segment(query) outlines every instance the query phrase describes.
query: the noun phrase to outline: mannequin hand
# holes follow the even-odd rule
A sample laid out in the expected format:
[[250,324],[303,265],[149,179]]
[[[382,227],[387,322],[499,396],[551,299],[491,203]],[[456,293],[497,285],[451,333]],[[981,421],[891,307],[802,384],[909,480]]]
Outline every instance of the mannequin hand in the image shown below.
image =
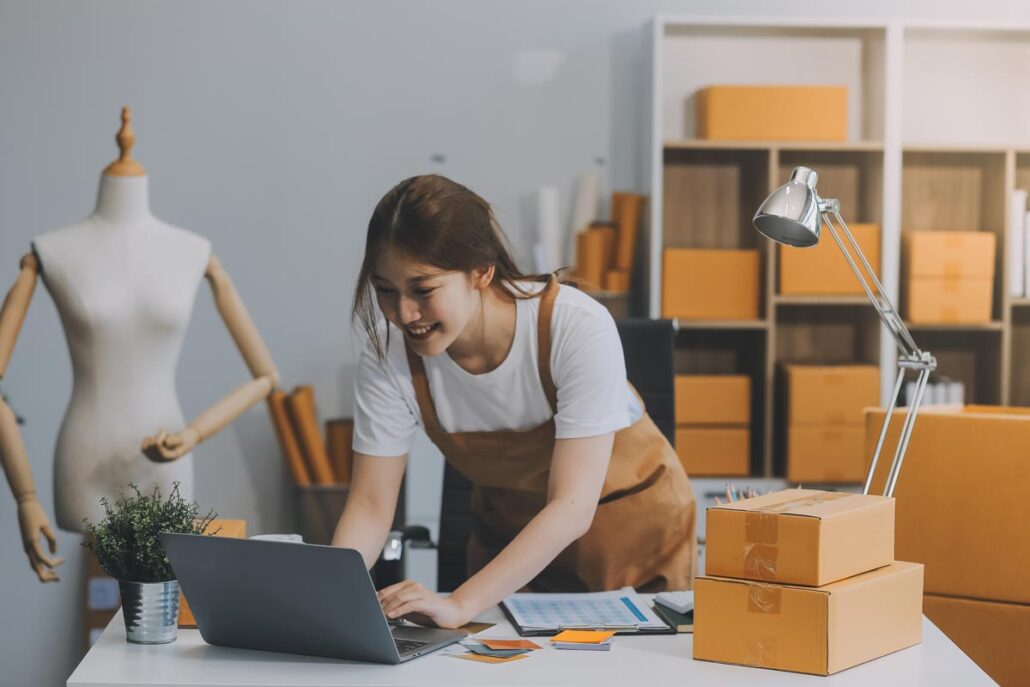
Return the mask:
[[56,539],[44,510],[36,498],[32,497],[19,503],[17,512],[24,548],[29,559],[31,565],[41,582],[56,582],[60,579],[52,569],[63,563],[63,559],[59,557],[53,558],[48,557],[40,546],[39,539],[41,533],[48,540],[50,554],[56,554]]
[[471,615],[451,597],[442,596],[429,590],[421,584],[412,580],[407,580],[385,588],[377,593],[384,611],[389,619],[405,618],[420,625],[454,629],[463,625],[471,620]]
[[144,439],[141,449],[146,457],[155,462],[168,462],[178,459],[193,449],[199,442],[199,433],[191,427],[188,427],[180,433],[172,434],[163,429],[159,431],[157,435]]

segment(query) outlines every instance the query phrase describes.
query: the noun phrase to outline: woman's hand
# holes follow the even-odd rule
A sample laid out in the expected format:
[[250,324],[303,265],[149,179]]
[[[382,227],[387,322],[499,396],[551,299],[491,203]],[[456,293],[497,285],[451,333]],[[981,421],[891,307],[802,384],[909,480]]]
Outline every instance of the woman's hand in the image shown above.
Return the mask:
[[417,624],[451,629],[460,627],[471,620],[471,615],[451,596],[442,596],[429,590],[422,584],[412,580],[406,580],[397,584],[384,588],[378,592],[378,597],[386,615],[389,619],[405,618]]

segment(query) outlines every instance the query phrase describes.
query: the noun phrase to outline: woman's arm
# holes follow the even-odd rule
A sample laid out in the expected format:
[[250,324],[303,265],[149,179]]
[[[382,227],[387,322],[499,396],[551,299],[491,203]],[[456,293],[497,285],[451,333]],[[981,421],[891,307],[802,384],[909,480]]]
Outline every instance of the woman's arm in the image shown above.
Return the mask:
[[386,541],[394,516],[398,497],[407,459],[406,455],[391,457],[371,456],[355,452],[351,485],[344,509],[331,542],[333,546],[356,549],[362,556],[367,567],[371,568],[378,558]]
[[614,442],[614,432],[594,437],[556,440],[552,461],[547,504],[490,563],[464,583],[449,597],[441,597],[418,583],[409,580],[380,591],[380,598],[388,617],[410,616],[417,622],[445,627],[458,627],[527,584],[565,549],[589,529],[599,500]]

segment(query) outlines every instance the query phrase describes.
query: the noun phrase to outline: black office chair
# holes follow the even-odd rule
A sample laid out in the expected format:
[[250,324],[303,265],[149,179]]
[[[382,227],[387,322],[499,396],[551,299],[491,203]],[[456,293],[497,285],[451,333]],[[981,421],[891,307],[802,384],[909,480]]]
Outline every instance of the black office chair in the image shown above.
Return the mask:
[[[621,319],[616,322],[624,353],[628,380],[636,388],[653,420],[669,441],[673,444],[675,431],[674,354],[677,327],[675,320]],[[437,567],[439,592],[452,592],[467,579],[467,543],[472,531],[472,517],[470,508],[472,488],[471,482],[445,462],[442,495]],[[384,557],[391,556],[390,572],[399,576],[405,543],[416,548],[433,547],[425,527],[409,527],[392,531]],[[377,578],[377,586],[384,586],[389,580]]]

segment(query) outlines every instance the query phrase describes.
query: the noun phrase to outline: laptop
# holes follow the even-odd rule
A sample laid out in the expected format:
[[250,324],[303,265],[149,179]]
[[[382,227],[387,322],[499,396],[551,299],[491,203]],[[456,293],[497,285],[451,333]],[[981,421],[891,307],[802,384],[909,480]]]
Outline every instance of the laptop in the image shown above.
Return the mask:
[[385,617],[361,555],[356,550],[308,544],[162,532],[159,536],[182,590],[187,597],[203,640],[214,645],[392,664],[397,664],[421,656],[467,637],[467,632],[390,624]]

